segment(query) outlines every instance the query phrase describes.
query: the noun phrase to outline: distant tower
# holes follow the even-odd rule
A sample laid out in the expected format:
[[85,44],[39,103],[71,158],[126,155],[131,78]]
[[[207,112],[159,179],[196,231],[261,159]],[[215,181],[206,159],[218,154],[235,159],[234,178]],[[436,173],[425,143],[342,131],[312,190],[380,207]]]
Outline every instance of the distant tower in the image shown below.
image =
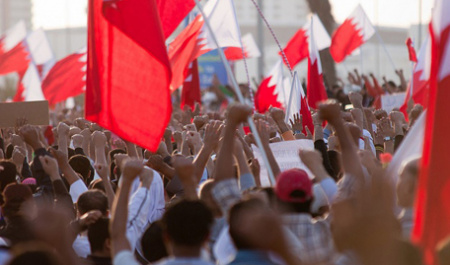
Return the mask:
[[0,0],[0,32],[4,32],[9,28],[19,21],[24,20],[26,24],[28,29],[32,29],[32,0]]

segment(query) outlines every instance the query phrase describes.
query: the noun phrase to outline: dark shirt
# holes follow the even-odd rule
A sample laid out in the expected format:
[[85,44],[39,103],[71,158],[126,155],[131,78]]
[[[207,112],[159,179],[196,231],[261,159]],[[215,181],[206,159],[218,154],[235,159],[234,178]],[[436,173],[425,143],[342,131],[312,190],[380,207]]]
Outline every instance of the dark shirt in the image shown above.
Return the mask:
[[112,265],[112,259],[109,257],[98,257],[90,255],[87,258],[87,264],[98,265]]

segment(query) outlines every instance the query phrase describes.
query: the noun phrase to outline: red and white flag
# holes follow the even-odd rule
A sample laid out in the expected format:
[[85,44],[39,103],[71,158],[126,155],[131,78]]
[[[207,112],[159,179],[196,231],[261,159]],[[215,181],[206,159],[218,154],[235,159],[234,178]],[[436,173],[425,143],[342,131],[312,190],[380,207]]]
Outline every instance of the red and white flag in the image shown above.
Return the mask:
[[261,53],[252,35],[252,34],[249,33],[242,37],[242,42],[244,49],[244,55],[242,52],[242,48],[240,47],[230,47],[225,49],[224,52],[227,59],[231,61],[241,60],[245,57],[246,58],[257,58],[261,56]]
[[19,73],[19,77],[18,86],[16,93],[12,101],[18,102],[23,101],[35,101],[46,100],[42,92],[41,84],[41,80],[38,69],[32,61],[29,66],[25,72]]
[[415,104],[419,104],[426,108],[427,108],[428,104],[429,83],[431,67],[431,46],[430,37],[427,37],[420,50],[418,55],[417,62],[414,66],[412,80],[408,86],[404,104],[400,109],[405,115],[405,117],[408,117],[407,113],[406,113],[408,101],[412,98]]
[[270,71],[266,77],[261,83],[255,95],[255,106],[256,110],[260,113],[265,113],[271,107],[283,108],[287,101],[289,95],[285,94],[283,74],[282,68],[283,66],[280,58]]
[[[312,121],[312,117],[310,109],[308,105],[306,96],[303,89],[302,85],[298,79],[298,77],[294,76],[294,80],[291,82],[290,78],[285,78],[285,92],[290,101],[290,109],[286,111],[287,115],[287,119],[289,119],[295,114],[300,113],[302,116],[303,128],[302,133],[307,134],[306,127],[314,134],[314,126]],[[286,110],[288,107],[286,105]]]
[[198,64],[197,60],[194,60],[189,67],[188,73],[188,77],[186,79],[183,84],[181,96],[181,102],[180,106],[182,110],[186,104],[187,105],[190,106],[193,111],[196,103],[201,103],[200,81],[199,78]]
[[170,120],[172,107],[169,88],[171,77],[170,65],[165,45],[165,39],[155,1],[143,0],[102,1],[89,0],[87,85],[86,92],[86,119],[95,122],[126,140],[153,151],[157,150],[167,124]]
[[334,33],[332,37],[332,42],[330,48],[330,52],[334,60],[339,63],[343,61],[346,57],[354,52],[358,48],[370,39],[376,32],[371,22],[362,7],[358,5],[348,18],[344,21]]
[[26,46],[25,41],[20,41],[15,47],[4,53],[0,57],[0,75],[5,75],[10,73],[26,71],[31,61],[30,54]]
[[431,43],[431,67],[429,101],[426,120],[425,137],[417,194],[415,214],[415,222],[413,232],[413,240],[419,244],[423,249],[426,264],[439,264],[436,255],[436,247],[439,242],[450,236],[450,166],[449,159],[450,139],[448,135],[450,124],[447,120],[450,107],[448,101],[450,95],[450,17],[447,13],[450,8],[450,0],[436,0],[430,25]]
[[166,39],[173,33],[181,22],[189,13],[195,6],[195,0],[156,0],[161,21],[163,32]]
[[55,63],[55,60],[53,52],[46,34],[41,28],[30,33],[26,38],[27,46],[31,55],[32,60],[37,67],[42,80],[46,76]]
[[[173,74],[171,85],[172,92],[179,88],[183,83],[187,76],[188,68],[189,64],[200,56],[210,51],[218,48],[215,43],[211,34],[204,23],[204,19],[202,15],[198,15],[177,37],[169,46],[168,52]],[[218,41],[220,48],[231,47],[241,47],[239,39],[239,30],[233,6],[232,0],[211,0],[206,3],[203,9],[206,16]]]
[[[331,45],[331,38],[326,30],[317,14],[314,14],[310,20],[300,29],[296,32],[294,36],[290,39],[284,50],[284,52],[291,67],[293,68],[299,63],[308,57],[309,52],[308,49],[310,41],[310,36],[313,35],[314,37],[317,49],[320,51],[327,48]],[[314,32],[314,34],[310,33]]]
[[[314,109],[318,109],[318,103],[327,99],[327,95],[323,80],[323,76],[321,62],[319,52],[316,46],[314,37],[312,37],[309,43],[308,71],[307,89],[307,93],[308,105]],[[313,31],[310,36],[314,36]],[[312,25],[315,22],[311,21]]]
[[415,49],[414,44],[411,38],[410,37],[406,40],[406,44],[408,49],[409,56],[409,60],[412,62],[417,62],[417,57]]
[[49,102],[50,105],[54,105],[71,97],[77,96],[85,92],[86,86],[86,78],[87,58],[86,49],[83,49],[82,51],[69,55],[56,63],[42,82],[42,90],[45,97]]
[[15,47],[26,38],[27,34],[26,26],[24,21],[22,20],[17,23],[11,28],[6,31],[4,35],[0,38],[0,55],[1,55],[7,52]]

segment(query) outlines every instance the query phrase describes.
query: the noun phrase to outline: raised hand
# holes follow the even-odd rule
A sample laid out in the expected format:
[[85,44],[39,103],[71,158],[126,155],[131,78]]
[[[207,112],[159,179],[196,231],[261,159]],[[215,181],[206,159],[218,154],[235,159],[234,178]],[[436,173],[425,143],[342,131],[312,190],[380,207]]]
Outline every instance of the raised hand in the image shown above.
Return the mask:
[[355,108],[362,108],[363,105],[362,104],[363,97],[362,97],[361,93],[357,92],[350,92],[350,94],[348,96],[350,101],[354,107]]
[[246,121],[248,117],[252,113],[252,109],[250,106],[242,104],[237,103],[230,106],[228,110],[228,114],[227,118],[230,123],[237,125]]
[[75,148],[82,148],[83,146],[84,136],[80,134],[76,134],[72,136],[72,141]]
[[328,100],[325,102],[320,104],[319,107],[319,114],[321,119],[327,121],[332,125],[341,120],[341,109],[337,101],[333,100]]
[[300,133],[303,129],[303,122],[302,115],[299,113],[297,113],[293,115],[294,121],[291,120],[293,119],[289,119],[291,126],[295,134],[296,133]]
[[122,161],[123,166],[121,167],[123,168],[122,172],[124,181],[132,182],[142,171],[144,167],[141,161],[134,159],[129,159],[125,161]]
[[24,141],[29,145],[35,150],[39,149],[40,148],[44,148],[44,146],[41,142],[39,138],[39,134],[36,128],[30,125],[25,125],[19,129],[19,132]]
[[39,159],[45,172],[49,175],[52,180],[56,179],[54,178],[59,178],[59,172],[58,163],[56,159],[49,156],[40,156]]
[[224,127],[223,123],[219,121],[213,121],[208,124],[207,124],[205,128],[205,132],[203,141],[204,147],[209,147],[213,149],[215,149],[217,146],[222,133],[222,131]]
[[271,107],[269,110],[270,115],[274,121],[278,123],[279,121],[283,121],[284,123],[285,115],[285,114],[283,110],[278,108]]

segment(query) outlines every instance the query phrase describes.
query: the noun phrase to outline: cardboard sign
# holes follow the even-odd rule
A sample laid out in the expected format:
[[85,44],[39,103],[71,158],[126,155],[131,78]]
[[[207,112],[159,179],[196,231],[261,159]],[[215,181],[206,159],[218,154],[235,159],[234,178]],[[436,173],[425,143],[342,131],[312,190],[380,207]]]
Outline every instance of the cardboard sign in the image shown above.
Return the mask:
[[49,108],[48,101],[32,101],[28,102],[1,103],[0,104],[0,128],[16,127],[16,121],[21,118],[25,118],[28,124],[33,125],[49,125]]
[[382,95],[381,101],[382,105],[382,109],[386,111],[387,113],[391,112],[394,108],[399,108],[403,105],[406,95],[406,93],[394,93],[396,94],[386,95]]
[[[300,159],[298,154],[300,150],[314,150],[314,144],[312,140],[296,140],[294,141],[287,141],[275,143],[270,144],[270,147],[278,164],[280,168],[281,172],[290,169],[295,168],[299,168],[306,171],[311,179],[313,176],[307,168]],[[255,158],[259,161],[261,168],[260,174],[262,187],[271,186],[269,178],[266,167],[262,158],[260,150],[256,147],[252,145]]]

